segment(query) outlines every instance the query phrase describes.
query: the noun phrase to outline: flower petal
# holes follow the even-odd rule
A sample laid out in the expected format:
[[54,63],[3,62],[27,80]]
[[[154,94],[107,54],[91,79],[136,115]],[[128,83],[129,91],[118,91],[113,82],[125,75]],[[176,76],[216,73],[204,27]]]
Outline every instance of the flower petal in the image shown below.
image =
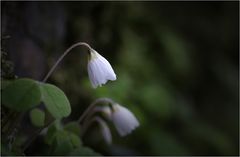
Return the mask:
[[91,55],[90,60],[88,63],[88,72],[91,84],[92,84],[93,88],[96,88],[97,86],[101,86],[101,85],[106,83],[108,80],[112,80],[112,81],[116,80],[116,75],[113,70],[109,62],[103,57],[94,50],[93,49],[90,51]]
[[132,132],[135,128],[139,126],[139,123],[135,116],[134,117],[133,113],[128,110],[128,109],[117,104],[116,104],[113,106],[114,110],[112,116],[112,120],[117,130],[121,136],[124,136]]

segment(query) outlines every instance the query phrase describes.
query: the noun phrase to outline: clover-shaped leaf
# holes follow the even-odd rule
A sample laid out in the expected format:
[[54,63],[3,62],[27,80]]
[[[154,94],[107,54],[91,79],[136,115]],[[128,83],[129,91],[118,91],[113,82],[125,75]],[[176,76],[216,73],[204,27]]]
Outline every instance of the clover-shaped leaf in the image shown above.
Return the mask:
[[51,84],[43,83],[42,82],[40,87],[42,95],[42,100],[44,103],[47,109],[51,114],[54,118],[59,119],[65,117],[67,117],[71,112],[71,107],[67,97],[66,96],[62,90],[55,86]]
[[39,87],[38,82],[35,81],[31,79],[22,78],[24,79],[17,79],[13,81],[5,87],[2,91],[2,103],[7,107],[20,112],[23,111],[25,111],[36,106],[40,103],[41,99],[41,93]]

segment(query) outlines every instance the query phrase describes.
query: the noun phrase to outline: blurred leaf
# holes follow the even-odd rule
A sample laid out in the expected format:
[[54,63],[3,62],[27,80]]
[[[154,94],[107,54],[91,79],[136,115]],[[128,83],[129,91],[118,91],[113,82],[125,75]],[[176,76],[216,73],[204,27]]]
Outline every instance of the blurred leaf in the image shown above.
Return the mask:
[[82,143],[79,137],[73,133],[66,131],[62,130],[58,130],[60,131],[56,132],[55,137],[53,144],[54,148],[55,146],[54,153],[52,154],[57,155],[65,155],[67,154],[76,148],[80,147],[82,144]]
[[47,133],[44,139],[44,141],[48,144],[52,144],[53,140],[54,140],[54,136],[57,131],[61,129],[61,127],[60,120],[55,120],[55,122],[51,124],[48,128]]
[[57,119],[64,118],[62,117],[67,117],[71,112],[71,107],[67,97],[65,95],[63,91],[57,87],[53,85],[49,84],[45,84],[43,83],[41,84],[42,100],[46,106],[47,109],[52,115],[54,117]]
[[56,143],[58,142],[56,141],[53,141],[53,146],[52,146],[54,150],[52,154],[52,155],[56,156],[54,155],[59,155],[63,156],[61,155],[66,155],[72,150],[72,146],[71,143],[68,142],[63,140],[62,141],[58,140],[60,143]]
[[17,79],[7,86],[2,92],[2,103],[6,106],[17,111],[25,111],[39,104],[41,99],[41,94],[38,83],[36,81],[29,79]]
[[95,152],[95,151],[88,147],[80,147],[72,151],[69,155],[72,156],[100,156],[101,154]]
[[80,129],[81,131],[79,123],[75,122],[71,122],[67,124],[64,126],[64,129],[73,133],[79,136],[80,134]]
[[45,117],[45,113],[41,110],[37,108],[36,108],[32,110],[31,109],[30,116],[30,117],[32,124],[38,127],[44,126]]

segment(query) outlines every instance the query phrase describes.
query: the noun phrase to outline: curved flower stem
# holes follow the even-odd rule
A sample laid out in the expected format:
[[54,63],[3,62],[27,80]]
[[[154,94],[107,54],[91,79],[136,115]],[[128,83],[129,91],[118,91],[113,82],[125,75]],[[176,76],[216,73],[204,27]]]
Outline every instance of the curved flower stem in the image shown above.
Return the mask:
[[[79,42],[75,44],[74,44],[65,51],[56,62],[47,74],[43,80],[43,82],[46,82],[49,77],[53,72],[56,68],[57,66],[68,53],[74,48],[78,46],[84,46],[88,48],[90,50],[92,49],[87,43],[83,42]],[[54,120],[50,120],[45,126],[37,130],[36,133],[33,134],[32,137],[27,140],[23,145],[23,150],[24,152],[37,137],[39,133],[40,134],[41,133],[43,129],[47,128],[53,121]]]
[[92,49],[87,43],[83,42],[79,42],[75,44],[68,48],[60,57],[53,66],[43,80],[43,82],[47,82],[46,81],[55,69],[57,66],[68,53],[74,48],[78,46],[86,46],[89,50]]
[[81,132],[81,136],[83,136],[91,124],[95,122],[95,121],[99,123],[100,126],[102,122],[103,124],[104,122],[104,120],[98,116],[94,117],[87,122],[86,123],[83,127]]
[[94,101],[94,102],[89,105],[89,106],[85,111],[79,118],[77,122],[80,123],[81,123],[84,118],[90,113],[93,108],[94,106],[95,108],[95,105],[99,103],[104,102],[114,103],[114,101],[109,98],[99,98]]

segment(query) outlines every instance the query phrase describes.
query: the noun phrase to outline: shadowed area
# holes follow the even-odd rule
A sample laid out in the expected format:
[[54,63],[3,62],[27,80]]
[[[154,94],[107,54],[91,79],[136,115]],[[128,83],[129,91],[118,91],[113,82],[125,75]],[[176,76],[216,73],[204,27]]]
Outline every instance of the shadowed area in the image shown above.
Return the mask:
[[[42,80],[48,71],[62,53],[70,46],[80,41],[86,42],[109,61],[117,76],[117,81],[110,81],[105,85],[96,89],[92,88],[87,72],[88,54],[85,48],[79,47],[72,50],[49,78],[48,82],[54,84],[64,91],[70,101],[72,110],[71,115],[63,120],[64,123],[77,120],[91,102],[100,97],[108,97],[129,109],[139,120],[140,126],[126,137],[120,137],[113,126],[109,125],[112,133],[113,141],[112,145],[108,145],[104,141],[97,125],[92,126],[82,140],[85,145],[104,155],[238,155],[239,143],[239,43],[239,2],[162,2],[157,2],[1,2],[2,15],[1,24],[2,38],[9,35],[10,38],[3,40],[2,47],[8,53],[8,57],[14,64],[14,72],[19,77],[27,77]],[[48,155],[43,140],[40,136],[27,150],[26,155]],[[31,132],[29,125],[23,132]],[[23,125],[29,121],[26,117],[23,121]]]

